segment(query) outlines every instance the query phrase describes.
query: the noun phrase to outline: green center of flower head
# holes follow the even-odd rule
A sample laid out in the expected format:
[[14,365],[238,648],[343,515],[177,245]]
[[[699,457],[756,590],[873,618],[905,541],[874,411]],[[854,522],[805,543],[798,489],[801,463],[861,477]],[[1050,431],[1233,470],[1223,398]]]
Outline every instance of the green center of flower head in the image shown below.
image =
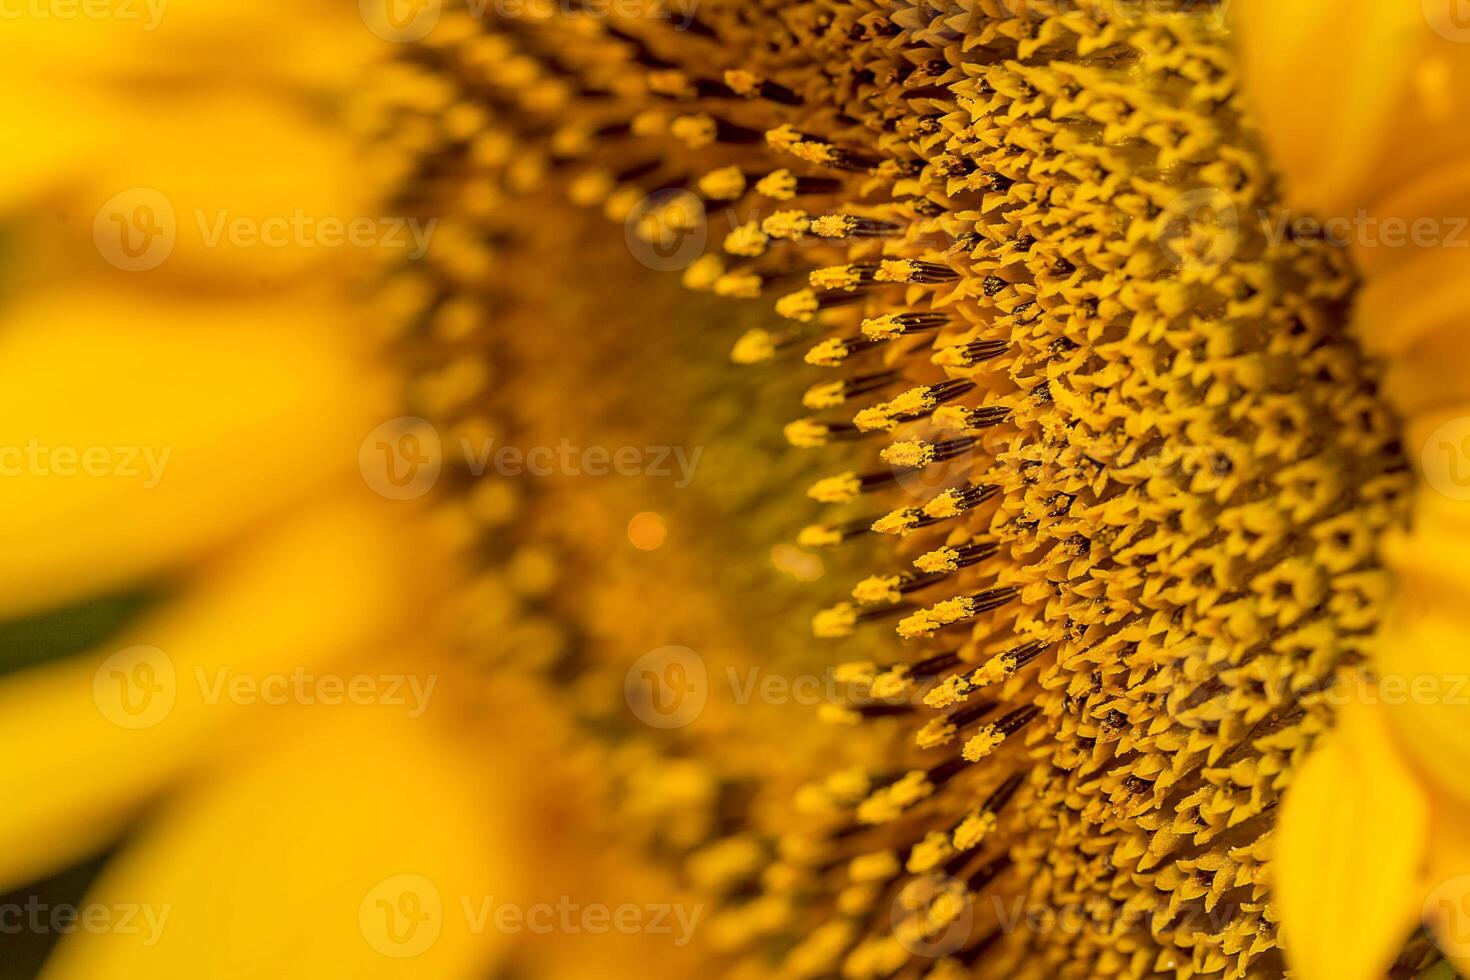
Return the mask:
[[[1331,717],[1333,677],[1359,663],[1392,586],[1375,553],[1382,534],[1402,522],[1408,475],[1370,365],[1345,332],[1355,278],[1342,251],[1286,232],[1275,180],[1238,98],[1221,8],[1194,2],[743,3],[709,0],[687,19],[595,17],[590,9],[494,22],[451,16],[403,57],[378,95],[383,152],[401,159],[407,201],[446,218],[416,282],[417,304],[444,359],[426,371],[429,408],[454,427],[475,415],[452,391],[467,356],[457,323],[492,313],[497,259],[548,217],[517,212],[516,199],[550,188],[623,224],[627,245],[643,264],[761,313],[760,326],[728,341],[736,362],[808,379],[785,435],[796,448],[821,456],[824,475],[806,489],[773,470],[766,491],[809,495],[813,518],[797,545],[851,549],[866,571],[848,598],[813,618],[835,665],[854,639],[877,657],[841,668],[857,695],[822,712],[872,749],[859,767],[816,773],[786,813],[740,812],[725,822],[768,855],[735,877],[719,936],[783,976],[1281,976],[1268,863],[1273,813],[1294,768]],[[598,357],[637,358],[640,337],[620,335]]]

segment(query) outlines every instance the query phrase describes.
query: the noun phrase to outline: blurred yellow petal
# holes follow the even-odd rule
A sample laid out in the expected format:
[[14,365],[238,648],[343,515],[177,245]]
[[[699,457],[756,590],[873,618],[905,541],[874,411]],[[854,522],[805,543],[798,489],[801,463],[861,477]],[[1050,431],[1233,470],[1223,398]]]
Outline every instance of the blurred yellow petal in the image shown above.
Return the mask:
[[[1386,707],[1407,754],[1447,792],[1464,802],[1470,801],[1470,787],[1464,778],[1470,761],[1470,690],[1465,597],[1462,593],[1457,604],[1403,600],[1392,621],[1383,628],[1380,638],[1382,671],[1401,677],[1408,693],[1395,698]],[[1416,684],[1429,695],[1412,694]]]
[[129,296],[93,292],[12,308],[0,323],[0,563],[0,615],[12,615],[160,574],[229,539],[285,502],[333,475],[354,471],[360,441],[384,416],[372,407],[380,390],[323,324],[333,322],[331,312],[304,303],[202,304],[158,298],[143,304]]
[[53,217],[41,232],[51,240],[61,236],[65,257],[88,273],[134,288],[181,288],[207,281],[214,298],[225,288],[260,290],[341,273],[368,260],[375,246],[404,253],[424,248],[434,226],[375,212],[373,183],[346,135],[327,126],[311,109],[255,93],[225,92],[202,98],[183,97],[128,109],[129,130],[98,146],[99,158],[82,161],[87,169],[62,196],[61,225]]
[[1462,352],[1470,356],[1470,338],[1465,337],[1462,323],[1470,314],[1470,229],[1466,229],[1467,248],[1442,249],[1378,274],[1365,284],[1358,300],[1357,322],[1367,346],[1377,354],[1395,354],[1403,352],[1439,331],[1453,332],[1460,339]]
[[1455,801],[1440,797],[1435,800],[1433,839],[1435,843],[1427,869],[1423,919],[1434,935],[1437,948],[1453,963],[1461,976],[1470,975],[1470,812]]
[[[17,99],[5,107],[7,124],[0,128],[0,215],[4,215],[25,201],[55,187],[59,181],[75,177],[80,168],[93,159],[97,147],[107,143],[102,120],[94,110],[102,109],[104,100],[95,94],[81,92],[74,86],[57,84],[36,98]],[[68,121],[65,126],[58,125],[59,118]]]
[[[519,849],[505,817],[492,810],[483,785],[503,771],[496,754],[512,750],[511,733],[469,746],[431,711],[416,719],[386,705],[304,709],[281,724],[279,734],[171,805],[107,869],[86,903],[104,908],[141,907],[138,932],[80,930],[65,939],[43,975],[50,980],[117,978],[279,978],[364,980],[377,977],[469,978],[486,976],[507,936],[478,915],[484,896],[513,901],[520,890]],[[514,807],[516,794],[503,786],[497,805]]]
[[1235,6],[1244,89],[1277,167],[1286,175],[1289,199],[1299,206],[1329,214],[1349,213],[1363,201],[1365,185],[1371,180],[1405,81],[1428,30],[1417,3],[1376,0],[1292,0],[1241,0]]
[[1380,977],[1395,957],[1419,913],[1418,888],[1428,822],[1427,805],[1415,781],[1396,756],[1383,720],[1371,709],[1352,703],[1341,712],[1339,729],[1324,737],[1295,777],[1286,794],[1274,847],[1276,901],[1281,917],[1284,947],[1294,975],[1305,980],[1371,980]]
[[[1377,671],[1394,689],[1381,692],[1386,717],[1408,760],[1432,780],[1437,790],[1463,807],[1470,807],[1470,788],[1464,777],[1470,766],[1470,612],[1470,491],[1470,457],[1459,458],[1470,445],[1470,419],[1455,415],[1439,427],[1439,434],[1423,435],[1436,416],[1409,428],[1410,446],[1425,443],[1425,486],[1416,501],[1412,534],[1395,543],[1387,556],[1400,581],[1399,602],[1378,637]],[[1450,454],[1439,458],[1440,447]]]
[[[1470,155],[1470,128],[1462,124],[1470,108],[1470,29],[1462,25],[1456,30],[1436,31],[1432,10],[1453,10],[1459,0],[1422,0],[1420,4],[1384,4],[1411,11],[1422,4],[1424,18],[1411,29],[1418,45],[1411,69],[1402,81],[1381,155],[1371,161],[1370,179],[1359,202],[1381,217],[1412,221],[1420,216],[1450,221],[1466,214],[1461,205],[1467,196],[1467,159]],[[1392,260],[1395,253],[1411,249],[1376,249],[1377,261]]]
[[28,78],[36,84],[86,80],[93,83],[150,80],[183,80],[191,77],[214,76],[309,85],[338,85],[350,82],[366,61],[385,47],[359,13],[359,5],[319,2],[297,3],[263,0],[247,5],[218,0],[190,0],[186,3],[157,0],[94,0],[89,4],[15,4],[5,18],[7,57],[0,69],[0,81]]
[[1412,579],[1436,578],[1443,584],[1470,586],[1461,576],[1468,571],[1466,555],[1453,553],[1454,543],[1470,530],[1470,395],[1458,403],[1416,413],[1404,426],[1406,456],[1420,476],[1423,490],[1415,499],[1413,518],[1410,524],[1413,539],[1424,543],[1442,557],[1454,563],[1448,568],[1422,566],[1425,554],[1399,555],[1391,561],[1399,573]]
[[[183,148],[176,138],[180,128],[197,127],[201,145],[194,154],[213,153],[216,168],[240,167],[242,159],[264,163],[284,190],[295,185],[287,166],[305,167],[298,151],[310,151],[330,135],[319,119],[308,130],[298,125],[282,132],[217,128],[240,121],[229,117],[246,84],[272,94],[258,121],[273,124],[291,111],[292,101],[281,97],[282,85],[296,87],[298,113],[310,106],[308,91],[345,89],[388,46],[366,24],[356,4],[228,3],[212,0],[182,4],[159,0],[104,0],[82,4],[32,4],[4,18],[7,57],[0,62],[0,100],[8,120],[0,144],[0,211],[47,187],[61,187],[89,175],[106,177],[126,160],[157,161],[159,153]],[[133,185],[124,183],[92,203],[92,212],[108,197]],[[341,192],[351,188],[346,172],[336,174]],[[296,197],[305,206],[313,199]]]
[[[1413,347],[1388,359],[1383,373],[1382,390],[1394,410],[1410,421],[1410,427],[1424,428],[1417,418],[1441,418],[1455,406],[1470,403],[1470,365],[1464,354],[1470,320],[1468,313],[1448,329],[1438,331],[1426,337]],[[1422,444],[1411,438],[1408,442],[1411,453]]]
[[[1387,189],[1362,213],[1355,258],[1370,283],[1406,268],[1445,268],[1444,262],[1457,268],[1456,278],[1461,280],[1470,264],[1470,162],[1462,158],[1436,170],[1406,175],[1403,182]],[[1470,145],[1464,151],[1470,157]]]
[[230,557],[174,604],[93,654],[19,673],[0,682],[0,744],[7,746],[7,764],[0,769],[0,883],[15,883],[81,856],[112,837],[131,814],[186,764],[218,752],[227,731],[248,709],[270,707],[234,699],[224,685],[337,664],[385,636],[410,599],[409,584],[416,576],[393,559],[411,547],[377,510],[340,500],[329,500]]

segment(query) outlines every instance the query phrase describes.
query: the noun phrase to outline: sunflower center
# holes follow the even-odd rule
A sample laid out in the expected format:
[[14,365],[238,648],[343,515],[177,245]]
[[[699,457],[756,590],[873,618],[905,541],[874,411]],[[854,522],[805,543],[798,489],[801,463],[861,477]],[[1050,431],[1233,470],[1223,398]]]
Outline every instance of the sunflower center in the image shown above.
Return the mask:
[[[665,312],[630,331],[560,327],[556,343],[507,338],[502,323],[564,325],[553,293],[578,286],[577,242],[533,283],[513,255],[557,220],[517,202],[561,194],[622,224],[625,245],[642,265],[729,302],[749,329],[719,340],[778,393],[791,386],[787,440],[820,462],[788,465],[763,456],[741,476],[781,494],[807,464],[811,523],[793,534],[804,552],[832,546],[861,571],[812,622],[850,689],[824,708],[854,766],[812,779],[791,809],[733,803],[679,846],[710,845],[726,830],[767,856],[720,881],[732,894],[719,934],[798,975],[888,976],[916,963],[937,976],[1144,976],[1159,972],[1280,976],[1268,859],[1273,807],[1314,736],[1330,723],[1334,677],[1359,664],[1392,588],[1375,549],[1404,518],[1408,473],[1370,364],[1345,330],[1356,281],[1344,253],[1293,228],[1235,93],[1230,43],[1215,6],[986,2],[970,5],[706,4],[688,24],[581,16],[486,23],[451,17],[386,73],[376,109],[385,153],[400,156],[409,206],[444,219],[422,267],[409,272],[422,312],[410,345],[427,361],[419,408],[452,429],[484,425],[477,375],[487,360],[514,373],[517,406],[542,418],[597,410],[595,383],[575,394],[536,386],[559,344],[604,371],[609,390],[659,331],[705,331]],[[706,744],[689,749],[724,790],[744,781]],[[632,278],[608,299],[636,308],[650,292]],[[663,411],[716,411],[714,404],[665,405],[653,391],[638,400]],[[555,613],[596,634],[584,600]]]

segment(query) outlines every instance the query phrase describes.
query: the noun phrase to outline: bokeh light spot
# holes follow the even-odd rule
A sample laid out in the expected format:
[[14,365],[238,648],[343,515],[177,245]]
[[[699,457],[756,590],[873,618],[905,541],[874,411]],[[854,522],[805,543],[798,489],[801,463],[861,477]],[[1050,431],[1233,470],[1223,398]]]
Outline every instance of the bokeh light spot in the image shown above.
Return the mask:
[[667,526],[664,520],[659,514],[652,512],[640,512],[629,521],[627,532],[628,538],[635,548],[645,551],[655,550],[663,544],[667,536]]
[[812,582],[824,575],[825,565],[821,557],[790,544],[781,544],[771,548],[770,557],[772,565],[778,570],[801,582]]

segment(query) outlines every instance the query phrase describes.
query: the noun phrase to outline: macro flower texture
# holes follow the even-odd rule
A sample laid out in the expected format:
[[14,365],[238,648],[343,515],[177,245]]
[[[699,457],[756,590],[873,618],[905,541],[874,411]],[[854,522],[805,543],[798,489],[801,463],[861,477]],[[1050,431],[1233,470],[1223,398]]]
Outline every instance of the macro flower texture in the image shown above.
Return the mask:
[[1443,980],[1470,973],[1470,8],[1455,0],[915,0],[25,0],[0,10],[0,667],[0,978],[567,978],[606,977]]

